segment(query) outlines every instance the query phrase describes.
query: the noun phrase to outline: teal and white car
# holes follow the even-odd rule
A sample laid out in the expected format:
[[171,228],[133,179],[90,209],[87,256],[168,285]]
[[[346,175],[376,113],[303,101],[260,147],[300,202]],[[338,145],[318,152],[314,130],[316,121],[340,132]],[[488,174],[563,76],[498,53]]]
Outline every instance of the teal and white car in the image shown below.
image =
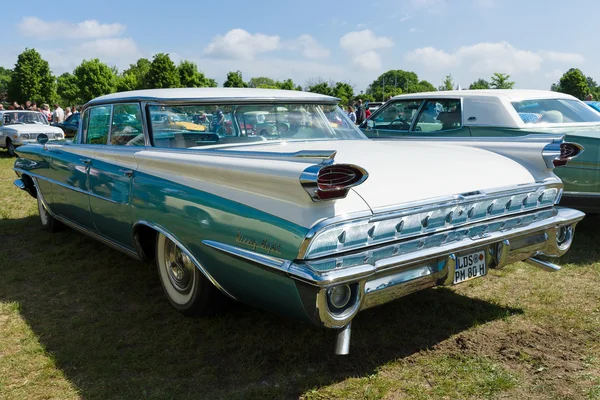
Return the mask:
[[494,137],[502,137],[508,140],[525,135],[553,135],[558,138],[564,136],[566,141],[580,144],[586,150],[577,159],[562,168],[557,169],[556,173],[562,180],[565,186],[561,204],[593,213],[600,213],[600,113],[576,98],[559,92],[531,90],[459,90],[409,94],[397,96],[390,100],[360,126],[368,137],[379,140],[399,139],[407,141],[418,140],[443,140],[461,143],[472,141],[487,140]]
[[[336,98],[310,93],[278,90],[205,88],[137,91],[105,95],[85,105],[75,141],[49,144],[44,136],[38,138],[40,143],[19,147],[14,169],[19,177],[14,183],[37,199],[42,225],[52,232],[65,224],[137,259],[154,260],[168,301],[181,313],[202,315],[215,311],[224,296],[319,326],[338,329],[337,354],[348,354],[351,322],[358,312],[428,287],[456,284],[487,275],[489,269],[524,260],[550,272],[560,268],[536,256],[558,257],[566,252],[572,244],[575,227],[585,214],[557,206],[563,186],[553,172],[553,162],[569,160],[556,138],[540,137],[504,144],[485,142],[464,145],[391,142],[385,143],[368,140],[337,105]],[[232,120],[231,133],[222,137],[210,133],[190,135],[187,128],[155,124],[153,115],[172,112],[190,115],[212,113],[215,123]],[[267,111],[275,124],[284,124],[289,128],[268,136],[252,135],[238,125],[238,116],[251,111]]]

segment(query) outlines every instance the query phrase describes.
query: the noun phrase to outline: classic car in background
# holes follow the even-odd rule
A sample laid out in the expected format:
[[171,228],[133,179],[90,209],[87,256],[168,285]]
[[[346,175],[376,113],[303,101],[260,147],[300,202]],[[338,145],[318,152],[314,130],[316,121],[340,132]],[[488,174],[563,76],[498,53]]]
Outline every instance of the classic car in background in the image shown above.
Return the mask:
[[[336,354],[348,354],[352,319],[361,311],[432,286],[457,284],[486,275],[490,269],[523,260],[551,272],[560,268],[536,256],[556,257],[566,253],[572,242],[576,225],[585,215],[579,211],[555,206],[562,193],[562,183],[553,173],[554,163],[569,161],[570,155],[559,139],[540,136],[498,146],[484,142],[467,146],[422,143],[380,142],[368,140],[337,105],[335,98],[312,93],[279,90],[206,88],[149,90],[113,94],[94,99],[83,108],[81,128],[74,142],[39,144],[21,147],[14,168],[19,178],[14,183],[37,199],[42,226],[53,232],[64,223],[138,259],[154,259],[166,297],[173,307],[187,315],[213,313],[223,296],[324,327],[338,329]],[[154,118],[170,106],[192,116],[202,106],[213,109],[219,121],[232,120],[232,134],[222,137],[216,134],[207,142],[185,140],[185,127],[175,130]],[[276,121],[285,121],[289,129],[274,136],[243,135],[237,115],[259,108],[270,112]],[[115,116],[125,113],[134,116],[134,120],[117,123]],[[172,140],[158,139],[169,134]]]
[[56,140],[64,139],[64,132],[59,128],[50,126],[47,120],[43,114],[34,111],[12,110],[2,110],[0,113],[0,148],[6,148],[10,156],[16,156],[15,150],[17,147],[32,141],[35,142],[39,134],[44,133],[51,139]]
[[363,131],[369,138],[382,139],[426,140],[448,138],[453,141],[463,142],[476,139],[469,138],[515,137],[534,134],[551,134],[560,137],[566,135],[565,141],[581,144],[585,150],[582,155],[565,167],[556,170],[556,174],[561,178],[565,186],[561,204],[594,213],[600,213],[600,115],[575,97],[558,92],[525,90],[459,90],[401,95],[393,98],[361,125]]
[[80,113],[76,113],[72,114],[62,122],[55,122],[50,125],[55,126],[61,128],[66,138],[73,138],[77,132],[80,119]]
[[600,101],[584,101],[584,103],[585,103],[592,108],[597,111],[600,112]]

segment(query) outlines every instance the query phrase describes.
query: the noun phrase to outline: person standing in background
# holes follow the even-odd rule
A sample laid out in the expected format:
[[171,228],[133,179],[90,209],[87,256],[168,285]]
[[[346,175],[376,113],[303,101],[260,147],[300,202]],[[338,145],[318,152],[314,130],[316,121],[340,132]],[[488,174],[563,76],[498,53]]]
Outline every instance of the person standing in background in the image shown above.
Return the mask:
[[53,114],[52,115],[52,122],[59,123],[64,122],[65,116],[65,114],[62,108],[56,103],[54,105],[55,110]]

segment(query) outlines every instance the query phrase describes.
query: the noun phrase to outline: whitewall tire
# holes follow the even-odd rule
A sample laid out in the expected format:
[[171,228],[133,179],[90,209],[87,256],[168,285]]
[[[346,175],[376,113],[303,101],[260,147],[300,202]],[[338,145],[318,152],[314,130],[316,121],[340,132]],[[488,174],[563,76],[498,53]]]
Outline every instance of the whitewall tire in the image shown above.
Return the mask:
[[51,215],[42,202],[40,194],[38,192],[37,197],[38,209],[40,217],[40,221],[43,228],[51,232],[56,232],[63,228],[64,225],[58,221]]

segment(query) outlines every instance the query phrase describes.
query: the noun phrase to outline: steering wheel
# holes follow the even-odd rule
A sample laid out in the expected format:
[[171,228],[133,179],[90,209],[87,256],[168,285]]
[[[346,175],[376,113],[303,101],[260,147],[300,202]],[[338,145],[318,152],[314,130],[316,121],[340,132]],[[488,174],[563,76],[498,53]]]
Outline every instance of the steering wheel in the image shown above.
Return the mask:
[[398,117],[390,122],[389,127],[390,125],[390,129],[403,130],[409,130],[410,126],[410,123],[403,118],[402,117]]

